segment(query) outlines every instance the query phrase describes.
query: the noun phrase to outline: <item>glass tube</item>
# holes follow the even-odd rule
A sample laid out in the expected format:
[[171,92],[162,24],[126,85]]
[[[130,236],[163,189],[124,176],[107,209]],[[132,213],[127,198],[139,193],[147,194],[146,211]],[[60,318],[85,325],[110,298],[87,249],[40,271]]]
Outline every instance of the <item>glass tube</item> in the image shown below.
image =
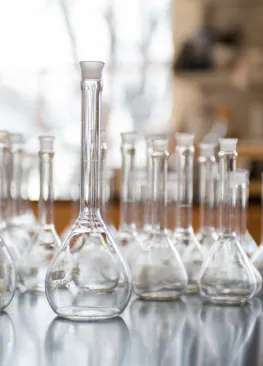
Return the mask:
[[200,155],[198,160],[199,164],[199,194],[200,216],[200,228],[198,233],[197,238],[201,245],[206,255],[210,249],[213,243],[218,237],[215,227],[215,212],[216,186],[215,182],[216,178],[215,169],[216,169],[215,148],[215,144],[203,143],[199,145]]
[[138,137],[136,132],[121,133],[122,141],[122,147],[121,145],[122,156],[121,185],[120,219],[120,225],[117,237],[122,254],[130,266],[135,257],[137,256],[140,249],[140,242],[139,242],[135,224],[136,220],[136,170],[135,166],[136,150],[136,145]]
[[101,152],[100,134],[101,128],[102,71],[104,66],[103,62],[84,61],[80,63],[82,78],[81,84],[82,96],[82,122],[81,167],[80,211],[79,216],[70,233],[56,254],[49,268],[46,278],[46,295],[51,307],[59,316],[74,320],[90,321],[116,317],[124,310],[128,303],[131,295],[132,287],[131,275],[128,266],[121,256],[115,243],[100,215],[100,174]]
[[237,139],[220,139],[220,150],[219,154],[220,172],[220,204],[221,230],[219,238],[215,241],[201,269],[198,283],[201,296],[207,299],[213,303],[220,304],[241,305],[254,296],[257,289],[257,285],[256,280],[252,266],[239,241],[236,235],[235,228],[235,217],[236,195],[235,184],[236,162],[237,155],[236,150]]
[[22,256],[20,271],[22,282],[26,290],[33,291],[37,291],[41,292],[45,291],[45,278],[48,267],[53,257],[55,252],[61,244],[60,240],[55,228],[54,223],[53,201],[54,197],[53,180],[54,136],[42,136],[38,138],[40,143],[39,158],[40,188],[40,193],[38,209],[38,225],[37,232],[29,245],[24,252]]
[[[14,295],[16,288],[16,280],[17,276],[14,261],[15,259],[17,259],[15,254],[16,252],[16,247],[11,242],[9,248],[7,246],[3,238],[5,233],[4,212],[4,188],[5,166],[5,158],[7,138],[7,133],[4,131],[0,131],[0,219],[1,225],[0,248],[0,311],[7,307],[11,301]],[[13,260],[11,253],[14,255],[14,260]]]
[[177,133],[176,138],[177,143],[175,155],[176,161],[177,186],[176,223],[176,227],[174,232],[173,241],[176,248],[180,254],[188,274],[188,282],[187,293],[192,293],[197,291],[197,277],[201,267],[204,257],[203,250],[194,233],[192,225],[192,213],[193,191],[193,172],[194,152],[194,148],[193,144],[194,140],[194,135],[191,134]]
[[168,140],[164,139],[158,139],[153,141],[153,145],[152,160],[153,164],[152,185],[152,229],[151,233],[144,242],[141,253],[131,266],[132,271],[134,292],[141,298],[151,300],[170,300],[180,297],[186,289],[187,285],[187,274],[181,259],[177,251],[168,236],[166,221],[167,207],[167,170],[169,153],[168,152]]

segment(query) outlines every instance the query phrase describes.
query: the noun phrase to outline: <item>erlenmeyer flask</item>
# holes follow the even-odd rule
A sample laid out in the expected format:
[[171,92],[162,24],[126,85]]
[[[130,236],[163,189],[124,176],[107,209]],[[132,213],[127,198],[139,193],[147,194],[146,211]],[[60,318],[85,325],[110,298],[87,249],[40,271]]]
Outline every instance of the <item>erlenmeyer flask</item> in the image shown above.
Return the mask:
[[8,188],[7,197],[7,213],[6,224],[7,222],[6,230],[9,237],[8,242],[11,241],[15,243],[21,255],[25,249],[28,245],[30,241],[30,236],[28,230],[23,226],[23,222],[21,219],[21,210],[22,206],[21,189],[21,178],[22,168],[21,164],[22,160],[22,148],[23,136],[18,133],[13,133],[8,135],[8,147],[6,156],[7,166],[7,190]]
[[122,141],[122,147],[121,145],[122,157],[121,182],[120,225],[117,236],[121,252],[129,265],[129,267],[137,256],[141,246],[138,237],[135,224],[136,206],[136,186],[135,182],[136,176],[135,164],[136,150],[136,145],[138,138],[138,136],[136,132],[121,133]]
[[219,151],[221,199],[220,203],[221,217],[221,231],[219,237],[214,243],[201,269],[198,283],[201,296],[216,304],[228,304],[239,305],[244,303],[254,295],[257,288],[255,275],[252,266],[239,241],[236,235],[235,228],[235,216],[234,214],[236,202],[235,178],[236,168],[236,159],[237,155],[236,150],[237,139],[220,139],[220,153]]
[[37,232],[24,252],[22,256],[20,271],[22,282],[25,288],[30,291],[45,291],[45,278],[47,270],[55,252],[61,244],[59,237],[55,229],[53,217],[53,172],[54,144],[54,136],[39,136],[40,145],[39,156],[40,188],[40,192],[38,218],[38,225]]
[[198,233],[197,238],[203,249],[206,256],[212,245],[218,236],[214,226],[215,224],[215,219],[214,215],[215,211],[215,170],[216,166],[215,151],[215,144],[203,143],[199,145],[200,150],[199,163],[199,194],[200,216],[200,228]]
[[49,268],[46,278],[46,295],[52,309],[60,316],[74,320],[96,320],[116,317],[122,312],[128,303],[131,295],[132,287],[131,275],[128,266],[121,256],[112,237],[100,216],[100,164],[101,146],[100,142],[101,118],[102,71],[104,66],[103,62],[84,61],[80,63],[82,76],[81,88],[82,92],[82,137],[80,214],[69,235],[56,254]]
[[142,298],[150,300],[165,300],[178,298],[183,294],[187,286],[187,274],[181,259],[176,249],[173,245],[167,233],[166,217],[167,211],[167,170],[169,153],[168,152],[168,139],[158,139],[153,141],[153,151],[152,155],[153,165],[152,188],[152,231],[143,243],[143,247],[140,254],[131,265],[134,292]]
[[2,238],[0,236],[0,312],[6,307],[8,306],[12,299],[14,295],[16,288],[16,269],[12,258]]
[[193,172],[194,150],[193,141],[194,143],[194,135],[182,133],[177,133],[176,136],[177,145],[175,154],[176,158],[176,163],[177,183],[176,226],[173,238],[173,242],[181,257],[186,269],[188,276],[188,285],[186,293],[192,293],[197,291],[197,277],[201,267],[204,257],[203,250],[194,233],[192,225],[192,212],[193,190]]
[[263,278],[263,171],[261,175],[262,180],[261,185],[261,227],[262,233],[261,242],[258,248],[252,256],[251,258],[253,263],[260,273]]

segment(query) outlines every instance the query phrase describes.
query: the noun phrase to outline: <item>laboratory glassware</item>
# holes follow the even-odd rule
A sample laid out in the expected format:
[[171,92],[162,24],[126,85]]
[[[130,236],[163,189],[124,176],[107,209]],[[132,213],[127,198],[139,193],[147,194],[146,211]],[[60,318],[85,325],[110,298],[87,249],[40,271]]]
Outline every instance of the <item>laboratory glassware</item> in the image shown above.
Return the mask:
[[261,223],[262,227],[261,228],[262,232],[262,236],[260,245],[251,258],[251,259],[253,263],[260,273],[263,278],[263,173],[261,174],[262,178],[261,203],[262,207],[261,208]]
[[53,201],[54,197],[53,178],[54,141],[54,136],[40,136],[39,141],[40,145],[39,154],[40,195],[38,209],[38,223],[37,232],[24,252],[22,256],[20,271],[22,282],[26,290],[41,292],[45,291],[45,278],[48,267],[53,257],[55,252],[61,244],[60,240],[55,228],[54,223]]
[[120,224],[117,236],[120,249],[122,254],[129,265],[130,266],[140,251],[141,243],[139,240],[135,222],[136,222],[136,169],[135,165],[136,151],[136,146],[138,139],[138,134],[134,132],[121,133],[122,143],[121,147],[122,155],[121,182]]
[[193,174],[194,152],[194,135],[183,133],[176,133],[176,149],[175,153],[177,180],[177,186],[176,221],[176,225],[173,236],[173,242],[181,257],[188,275],[188,285],[186,293],[193,293],[197,291],[197,279],[204,257],[204,253],[202,248],[194,233],[192,225],[192,213],[193,191]]
[[100,214],[100,179],[101,145],[100,141],[101,119],[102,71],[105,63],[98,61],[84,61],[80,63],[82,79],[81,83],[82,97],[82,128],[81,161],[80,213],[70,233],[56,254],[49,268],[46,278],[46,295],[51,307],[59,316],[74,320],[96,320],[116,317],[124,310],[128,303],[132,292],[132,282],[129,267],[122,257]]
[[200,153],[198,161],[199,163],[199,195],[200,217],[200,228],[198,233],[197,238],[203,249],[206,256],[214,241],[217,239],[218,235],[214,226],[215,224],[215,210],[216,188],[215,180],[216,178],[216,171],[215,144],[201,143],[199,146]]
[[[244,251],[250,259],[257,249],[257,245],[247,229],[247,211],[248,197],[249,175],[249,171],[245,170],[238,169],[235,174],[236,201],[236,215],[235,226],[237,235],[239,239],[241,245]],[[251,263],[256,279],[257,285],[256,293],[259,293],[262,287],[262,278],[259,272],[253,263]]]
[[[16,288],[16,270],[15,266],[14,261],[19,255],[16,250],[14,243],[10,243],[10,248],[8,249],[3,238],[5,229],[4,214],[4,196],[5,158],[6,147],[7,133],[1,130],[0,135],[0,199],[0,223],[1,227],[0,238],[0,312],[10,303],[14,295]],[[14,260],[11,255],[11,251],[14,256]]]
[[166,222],[167,206],[167,171],[169,154],[168,151],[168,139],[158,139],[153,141],[152,164],[153,162],[152,189],[152,198],[151,202],[152,212],[152,228],[151,233],[143,243],[143,247],[140,254],[131,265],[134,292],[141,298],[149,300],[169,300],[177,298],[183,294],[187,287],[188,280],[186,271],[183,263],[176,249],[173,245],[168,235]]
[[220,206],[221,228],[219,237],[214,243],[209,253],[202,266],[199,276],[198,282],[200,295],[204,298],[215,304],[230,305],[241,305],[254,296],[257,289],[257,284],[253,269],[249,259],[242,248],[235,231],[235,214],[236,198],[235,179],[237,154],[236,149],[237,139],[220,139],[220,150],[218,155],[220,167]]

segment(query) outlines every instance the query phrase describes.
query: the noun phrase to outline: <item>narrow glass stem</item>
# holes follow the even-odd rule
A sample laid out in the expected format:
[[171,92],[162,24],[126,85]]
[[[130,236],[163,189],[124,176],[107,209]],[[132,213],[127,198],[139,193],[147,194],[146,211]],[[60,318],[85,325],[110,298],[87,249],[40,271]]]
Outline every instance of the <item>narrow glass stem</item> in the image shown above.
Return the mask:
[[101,156],[100,141],[100,124],[102,88],[102,80],[84,79],[81,84],[82,92],[82,142],[81,177],[80,198],[81,214],[86,215],[93,215],[99,213],[100,203],[100,160]]
[[152,172],[153,168],[152,153],[153,152],[152,145],[152,138],[148,138],[147,141],[147,186],[144,212],[144,227],[149,227],[151,224],[151,211],[152,185]]
[[247,231],[247,212],[248,192],[248,184],[244,183],[236,186],[236,197],[237,207],[236,211],[238,212],[238,215],[236,215],[238,219],[236,225],[236,231],[241,237],[245,236],[245,235]]
[[158,153],[160,152],[154,152],[152,156],[153,167],[152,176],[152,226],[154,230],[158,230],[165,231],[167,227],[166,217],[167,207],[167,180],[168,160],[169,154],[166,152]]
[[20,215],[21,203],[22,205],[21,196],[21,189],[22,157],[22,151],[20,146],[15,147],[11,147],[9,150],[10,171],[8,175],[9,179],[8,186],[8,214],[9,218],[15,217]]
[[120,227],[124,229],[125,228],[135,229],[135,210],[136,206],[135,193],[136,193],[135,188],[135,155],[136,151],[134,146],[130,144],[125,144],[125,142],[122,146],[122,162],[121,195],[120,220]]
[[214,228],[214,216],[215,194],[215,183],[214,170],[215,158],[199,157],[199,192],[200,214],[200,230],[210,230]]
[[105,214],[106,216],[106,210],[107,192],[108,185],[107,178],[107,167],[106,162],[107,162],[106,158],[107,154],[107,149],[102,143],[101,148],[101,173],[100,177],[101,181],[101,213],[104,220],[106,219]]
[[176,228],[187,229],[192,228],[192,213],[193,191],[193,167],[194,147],[192,146],[187,147],[177,146],[176,151],[176,169],[178,176],[178,183],[177,188],[178,192],[177,197],[178,198],[176,208],[177,208],[176,223]]
[[221,232],[231,235],[235,234],[235,219],[236,197],[235,179],[236,165],[236,161],[237,153],[219,152],[220,172],[220,212]]
[[53,201],[54,197],[53,186],[53,162],[54,152],[40,152],[39,155],[40,163],[39,161],[40,167],[40,195],[38,209],[38,221],[41,226],[49,225],[53,225],[54,221],[53,214]]

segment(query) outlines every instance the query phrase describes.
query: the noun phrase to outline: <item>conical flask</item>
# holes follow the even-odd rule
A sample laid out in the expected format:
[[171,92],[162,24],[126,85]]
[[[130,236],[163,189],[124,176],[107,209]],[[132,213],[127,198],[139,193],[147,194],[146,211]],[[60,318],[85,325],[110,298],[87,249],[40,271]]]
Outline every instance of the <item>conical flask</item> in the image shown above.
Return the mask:
[[38,138],[40,142],[39,159],[40,185],[40,192],[38,212],[38,225],[37,232],[24,252],[22,256],[20,271],[22,282],[26,290],[45,292],[45,278],[48,267],[53,257],[55,252],[61,244],[59,237],[54,226],[53,213],[53,172],[54,144],[54,136],[42,136]]
[[215,196],[216,192],[215,177],[216,162],[215,155],[215,144],[203,143],[199,145],[200,152],[199,159],[199,194],[200,216],[200,228],[198,233],[197,238],[203,249],[205,254],[207,254],[215,240],[219,237],[214,226],[215,224]]
[[82,94],[82,126],[81,173],[80,214],[70,233],[56,254],[49,268],[46,278],[46,295],[51,307],[59,316],[75,320],[96,320],[116,317],[122,312],[128,303],[131,295],[132,287],[131,275],[128,266],[121,256],[113,239],[102,219],[100,213],[100,175],[101,145],[100,140],[101,118],[102,71],[104,66],[103,62],[84,61],[80,63],[82,78],[81,84]]
[[143,247],[139,256],[131,265],[134,292],[143,299],[152,300],[168,300],[178,298],[183,294],[187,287],[188,280],[186,271],[183,263],[176,249],[173,245],[168,235],[166,222],[167,206],[167,175],[168,159],[169,155],[168,150],[168,139],[158,139],[153,141],[153,151],[152,155],[153,165],[152,188],[152,231],[143,243]]
[[121,133],[122,143],[121,147],[122,155],[121,183],[120,222],[120,226],[117,235],[120,249],[122,254],[130,267],[139,252],[141,247],[141,243],[139,240],[136,229],[135,219],[136,213],[136,186],[135,182],[136,176],[135,162],[136,152],[136,146],[138,138],[138,134],[135,132],[129,132],[125,133]]
[[252,266],[239,241],[235,231],[235,216],[236,194],[235,185],[236,159],[237,155],[236,150],[237,139],[220,139],[220,150],[219,154],[220,170],[220,205],[221,229],[219,237],[215,242],[202,266],[199,276],[198,284],[201,296],[216,304],[231,305],[238,305],[243,304],[249,299],[253,297],[257,288],[256,280]]
[[177,187],[176,220],[176,226],[173,238],[173,242],[182,259],[188,275],[188,286],[186,292],[189,293],[193,293],[197,291],[197,279],[204,257],[204,252],[194,233],[192,225],[192,212],[193,190],[193,172],[194,152],[194,148],[193,144],[194,140],[194,134],[176,133],[176,150],[175,155],[176,159]]

